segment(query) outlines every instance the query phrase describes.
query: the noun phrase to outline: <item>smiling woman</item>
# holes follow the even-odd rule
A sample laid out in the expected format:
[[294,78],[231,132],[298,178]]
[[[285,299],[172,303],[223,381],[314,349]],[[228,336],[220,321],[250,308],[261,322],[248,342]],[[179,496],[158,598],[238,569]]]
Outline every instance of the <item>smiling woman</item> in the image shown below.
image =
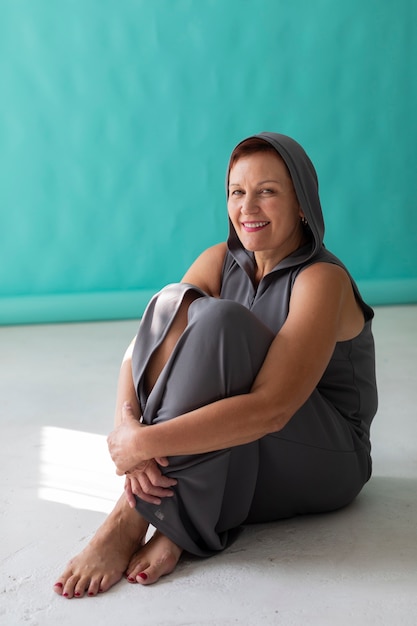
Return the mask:
[[[228,171],[229,240],[208,249],[193,263],[180,284],[168,285],[149,302],[136,338],[126,353],[120,372],[114,429],[107,441],[118,474],[125,475],[125,493],[84,551],[69,563],[54,587],[56,592],[69,598],[106,591],[125,574],[131,583],[150,584],[173,571],[183,550],[198,556],[211,556],[231,544],[241,524],[272,521],[300,514],[331,511],[347,505],[355,498],[371,475],[369,428],[377,408],[374,347],[371,325],[374,312],[363,300],[346,267],[323,246],[324,227],[315,169],[301,146],[290,137],[273,133],[262,133],[241,143],[232,155]],[[149,523],[157,529],[148,543],[144,543]]]
[[[245,249],[257,253],[257,277],[258,281],[284,258],[306,243],[307,239],[303,223],[305,217],[298,201],[288,169],[283,160],[269,144],[262,139],[251,140],[248,147],[244,150],[237,148],[237,156],[232,155],[229,177],[228,192],[228,213],[236,233]],[[258,148],[263,144],[268,146],[268,150]]]

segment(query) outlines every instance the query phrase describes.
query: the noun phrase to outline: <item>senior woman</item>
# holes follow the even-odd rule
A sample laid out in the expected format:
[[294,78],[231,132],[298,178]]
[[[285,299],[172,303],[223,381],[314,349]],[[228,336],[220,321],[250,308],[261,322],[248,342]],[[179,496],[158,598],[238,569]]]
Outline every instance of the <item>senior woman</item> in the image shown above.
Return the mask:
[[[173,571],[183,551],[206,557],[227,548],[243,524],[272,521],[301,514],[331,511],[351,503],[371,475],[370,426],[377,407],[374,348],[371,326],[373,311],[363,300],[345,266],[323,246],[324,227],[315,169],[301,146],[289,137],[273,133],[262,133],[242,141],[232,152],[227,175],[227,201],[230,231],[228,241],[209,248],[195,261],[180,284],[169,285],[153,298],[143,316],[137,336],[124,357],[119,380],[115,427],[107,442],[118,473],[126,475],[125,492],[85,549],[70,562],[53,589],[65,597],[93,596],[110,588],[125,575],[131,583],[150,584]],[[144,541],[150,523],[156,530],[148,542]]]

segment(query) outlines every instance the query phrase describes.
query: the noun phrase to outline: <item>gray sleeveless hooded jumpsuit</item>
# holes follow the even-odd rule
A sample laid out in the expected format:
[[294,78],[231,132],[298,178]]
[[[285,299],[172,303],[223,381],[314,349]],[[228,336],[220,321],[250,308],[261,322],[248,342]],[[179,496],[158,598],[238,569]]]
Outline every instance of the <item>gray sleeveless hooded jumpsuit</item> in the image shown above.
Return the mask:
[[[352,278],[353,290],[366,318],[362,333],[352,340],[338,343],[317,388],[282,430],[245,445],[205,454],[170,457],[170,466],[162,471],[179,480],[173,497],[162,499],[161,505],[151,505],[137,498],[137,510],[154,526],[189,553],[205,557],[224,549],[233,539],[242,524],[272,521],[300,514],[330,511],[345,506],[353,500],[371,475],[370,425],[377,408],[374,348],[371,326],[373,311],[362,299]],[[287,317],[292,287],[299,273],[313,263],[324,262],[345,266],[323,246],[324,226],[315,170],[301,146],[287,136],[263,132],[258,137],[270,143],[283,158],[290,172],[298,199],[308,222],[312,241],[282,261],[255,287],[253,255],[243,248],[231,223],[222,279],[221,299],[212,298],[194,286],[186,284],[169,285],[152,299],[143,316],[133,354],[132,369],[144,422],[150,425],[161,422],[225,397],[248,392],[272,341]],[[201,296],[189,306],[188,324],[149,396],[144,393],[143,374],[151,354],[163,339],[188,289],[195,289]]]

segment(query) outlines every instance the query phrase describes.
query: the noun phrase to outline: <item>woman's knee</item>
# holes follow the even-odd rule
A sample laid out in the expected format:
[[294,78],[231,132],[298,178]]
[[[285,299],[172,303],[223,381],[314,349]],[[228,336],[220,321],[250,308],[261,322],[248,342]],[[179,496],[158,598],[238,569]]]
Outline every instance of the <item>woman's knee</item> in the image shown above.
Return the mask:
[[241,304],[231,300],[224,300],[212,297],[208,297],[202,301],[198,302],[191,307],[189,314],[189,321],[207,325],[217,329],[232,328],[239,328],[253,323],[253,315]]
[[232,300],[225,300],[209,296],[196,287],[186,284],[178,283],[167,285],[154,297],[153,315],[170,322],[170,328],[179,328],[183,331],[188,323],[204,325],[213,330],[220,329],[244,329],[265,330],[267,335],[271,333],[245,306]]
[[210,337],[213,342],[220,338],[233,345],[238,341],[248,342],[257,346],[262,345],[268,348],[274,337],[272,331],[265,326],[251,311],[239,303],[231,300],[225,300],[210,297],[192,302],[188,312],[188,324],[201,327],[202,331]]

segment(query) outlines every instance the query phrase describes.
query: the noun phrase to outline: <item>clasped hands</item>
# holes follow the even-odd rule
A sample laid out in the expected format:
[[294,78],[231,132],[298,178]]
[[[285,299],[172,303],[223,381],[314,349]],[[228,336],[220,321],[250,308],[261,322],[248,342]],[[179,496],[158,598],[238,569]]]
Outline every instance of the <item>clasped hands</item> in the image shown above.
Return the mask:
[[164,457],[153,459],[141,460],[139,446],[141,430],[148,427],[139,422],[138,418],[134,413],[131,405],[125,401],[122,408],[122,420],[120,424],[107,438],[108,447],[112,459],[116,466],[116,473],[121,476],[125,474],[125,494],[129,504],[133,509],[136,505],[135,495],[152,504],[160,505],[160,498],[172,496],[174,492],[170,489],[178,482],[162,474],[160,467],[168,466],[168,460]]

